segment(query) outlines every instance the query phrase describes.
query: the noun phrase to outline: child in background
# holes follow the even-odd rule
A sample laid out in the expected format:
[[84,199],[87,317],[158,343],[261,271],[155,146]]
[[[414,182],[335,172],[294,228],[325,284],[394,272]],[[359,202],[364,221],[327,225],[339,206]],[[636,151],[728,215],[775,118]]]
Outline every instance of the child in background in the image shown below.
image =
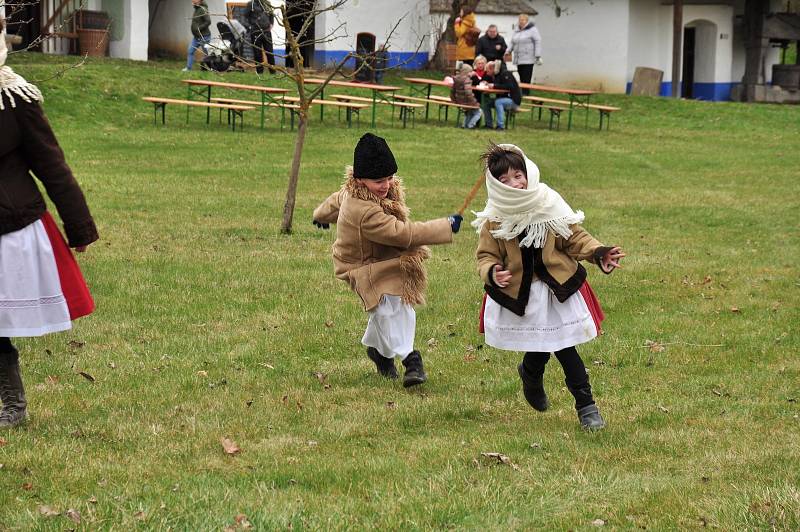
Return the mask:
[[464,109],[464,122],[462,127],[468,129],[474,129],[482,116],[482,112],[476,99],[473,93],[473,89],[470,75],[472,74],[473,68],[469,65],[465,63],[461,65],[458,73],[453,79],[453,83],[450,96],[452,101],[455,103],[472,107],[472,109]]
[[406,369],[403,381],[404,388],[424,383],[426,376],[420,351],[414,349],[416,317],[413,305],[424,303],[424,293],[427,281],[423,261],[431,255],[426,245],[450,243],[453,234],[458,232],[462,218],[458,215],[422,222],[411,222],[400,178],[395,175],[398,168],[392,152],[383,138],[367,133],[361,137],[354,151],[354,165],[346,168],[345,184],[328,198],[313,212],[313,224],[326,230],[330,223],[337,223],[337,236],[333,246],[335,277],[347,282],[361,298],[370,319],[361,342],[368,347],[367,355],[375,364],[380,375],[393,379],[399,378],[393,358],[399,358]]
[[585,217],[581,211],[573,211],[559,194],[540,181],[538,168],[516,145],[493,145],[483,156],[486,166],[487,205],[473,223],[480,235],[477,251],[478,270],[487,292],[482,318],[487,344],[500,349],[526,352],[518,368],[526,400],[535,410],[544,411],[550,406],[542,383],[545,367],[552,351],[564,369],[566,386],[574,397],[579,422],[584,429],[603,429],[605,423],[594,400],[586,368],[575,346],[589,341],[597,336],[603,315],[596,298],[586,282],[586,270],[576,261],[587,260],[597,265],[606,274],[611,273],[625,255],[619,247],[606,247],[579,226]]

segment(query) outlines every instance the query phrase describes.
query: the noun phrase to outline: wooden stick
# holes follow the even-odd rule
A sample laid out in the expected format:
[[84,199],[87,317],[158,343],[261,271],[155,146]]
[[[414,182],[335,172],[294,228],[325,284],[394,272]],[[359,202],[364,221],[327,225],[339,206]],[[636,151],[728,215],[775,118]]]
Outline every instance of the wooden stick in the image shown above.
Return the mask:
[[480,189],[485,180],[485,178],[482,174],[473,186],[466,198],[462,206],[458,211],[458,215],[462,215],[476,195]]

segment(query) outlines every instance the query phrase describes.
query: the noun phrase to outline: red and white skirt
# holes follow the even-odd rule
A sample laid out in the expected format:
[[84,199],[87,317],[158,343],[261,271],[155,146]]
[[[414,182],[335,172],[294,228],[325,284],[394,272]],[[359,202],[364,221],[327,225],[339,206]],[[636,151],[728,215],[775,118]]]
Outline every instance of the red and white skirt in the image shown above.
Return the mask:
[[94,303],[78,265],[51,215],[46,212],[40,219],[17,231],[0,236],[0,337],[32,337],[70,329],[72,320],[90,314],[94,309]]
[[563,302],[559,302],[546,284],[537,279],[532,284],[524,316],[518,316],[485,295],[481,313],[480,331],[486,333],[486,344],[500,349],[516,351],[552,352],[590,341],[600,333],[604,315],[598,300],[588,284],[584,283],[578,291]]

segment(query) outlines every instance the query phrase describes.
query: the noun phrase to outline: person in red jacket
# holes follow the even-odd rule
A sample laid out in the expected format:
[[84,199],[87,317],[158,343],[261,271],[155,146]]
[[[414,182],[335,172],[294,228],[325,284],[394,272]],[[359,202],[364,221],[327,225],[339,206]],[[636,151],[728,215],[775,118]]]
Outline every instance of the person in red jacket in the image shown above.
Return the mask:
[[[16,426],[27,418],[27,403],[19,365],[19,353],[11,341],[11,337],[32,337],[70,329],[71,321],[94,311],[94,303],[69,246],[81,252],[99,236],[81,189],[73,176],[41,107],[42,95],[38,88],[13,72],[5,63],[7,55],[4,21],[0,19],[0,161],[0,403],[0,428]],[[69,247],[57,227],[34,180],[33,175],[41,182],[63,221]]]

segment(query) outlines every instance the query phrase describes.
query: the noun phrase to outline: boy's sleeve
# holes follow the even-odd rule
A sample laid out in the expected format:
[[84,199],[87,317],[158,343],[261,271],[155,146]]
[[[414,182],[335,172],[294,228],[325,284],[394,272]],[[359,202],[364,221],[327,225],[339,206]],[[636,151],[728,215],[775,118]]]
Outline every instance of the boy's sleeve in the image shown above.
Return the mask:
[[498,241],[492,236],[489,230],[489,223],[485,223],[480,233],[478,247],[476,252],[476,256],[478,265],[478,274],[486,285],[494,286],[493,269],[496,264],[503,265],[503,259]]
[[338,191],[330,195],[330,196],[313,211],[313,220],[322,223],[336,223],[338,218],[339,211],[341,203],[341,197],[342,191]]
[[437,219],[425,222],[402,222],[395,217],[384,213],[380,206],[376,206],[366,210],[360,222],[360,228],[362,236],[371,241],[385,245],[405,249],[416,246],[442,244],[452,242],[453,237],[449,220],[445,218]]
[[580,225],[576,224],[570,226],[572,234],[568,240],[560,237],[556,239],[556,247],[563,251],[576,260],[587,260],[599,266],[603,256],[612,248],[604,245],[597,240]]

